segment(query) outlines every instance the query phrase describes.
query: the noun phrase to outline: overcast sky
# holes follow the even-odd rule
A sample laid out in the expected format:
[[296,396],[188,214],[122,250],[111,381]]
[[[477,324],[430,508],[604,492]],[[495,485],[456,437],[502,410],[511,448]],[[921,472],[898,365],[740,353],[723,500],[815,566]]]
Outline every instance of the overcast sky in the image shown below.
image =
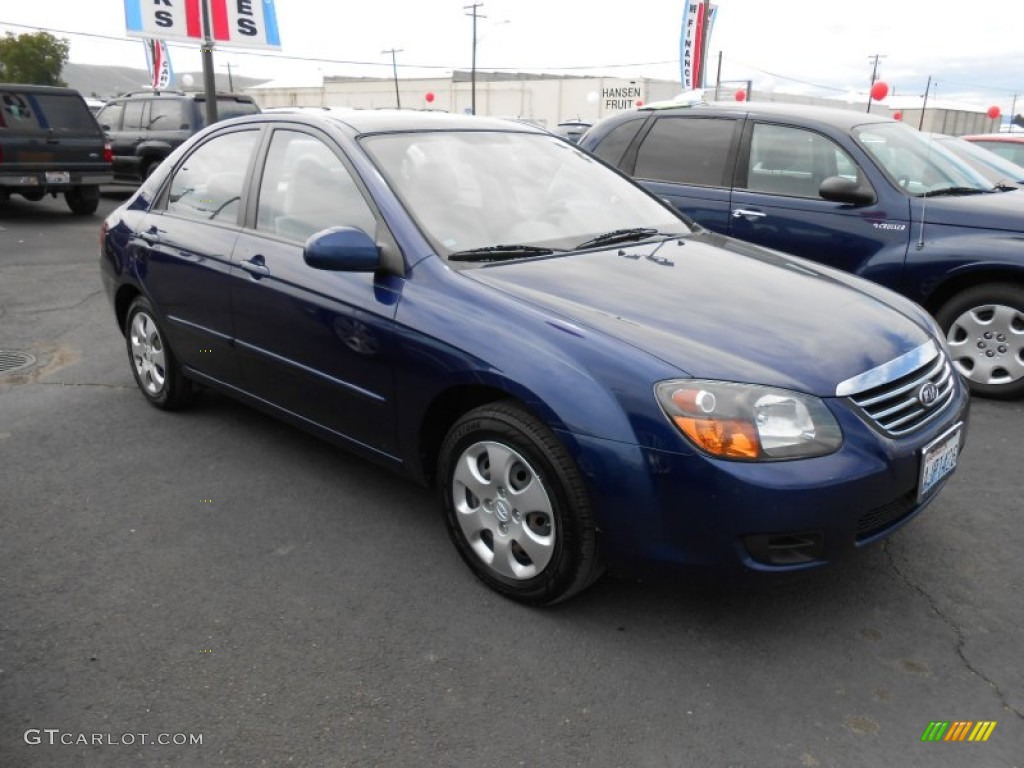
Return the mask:
[[[994,0],[971,4],[949,0],[865,0],[842,3],[832,0],[718,0],[718,16],[711,40],[711,76],[722,51],[724,80],[753,80],[755,87],[839,95],[846,91],[868,91],[872,56],[880,53],[879,75],[902,95],[920,95],[930,74],[939,84],[935,96],[970,98],[984,105],[999,104],[1007,114],[1016,91],[1019,111],[1024,103],[1024,7],[1019,0]],[[472,22],[463,8],[472,0],[372,0],[362,3],[321,0],[275,0],[284,56],[367,62],[372,65],[287,61],[233,49],[218,50],[214,60],[222,73],[228,60],[237,74],[255,77],[298,79],[326,75],[390,75],[390,57],[381,51],[398,47],[399,76],[422,76],[471,67]],[[678,56],[683,0],[629,0],[619,3],[572,0],[484,0],[478,27],[478,68],[679,79]],[[71,61],[146,67],[142,43],[125,37],[124,0],[3,0],[0,4],[0,31],[24,32],[16,24],[49,29],[71,41]],[[171,47],[171,59],[176,72],[200,69],[199,54],[192,47]],[[123,38],[107,41],[70,32]],[[431,65],[439,69],[419,69],[412,65]]]

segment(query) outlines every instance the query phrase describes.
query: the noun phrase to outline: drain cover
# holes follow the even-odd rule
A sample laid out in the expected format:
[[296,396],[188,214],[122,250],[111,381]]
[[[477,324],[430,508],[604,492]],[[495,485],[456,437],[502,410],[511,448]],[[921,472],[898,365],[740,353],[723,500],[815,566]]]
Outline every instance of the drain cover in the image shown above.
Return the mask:
[[7,373],[21,370],[30,367],[36,363],[36,358],[30,354],[18,351],[0,350],[0,373]]

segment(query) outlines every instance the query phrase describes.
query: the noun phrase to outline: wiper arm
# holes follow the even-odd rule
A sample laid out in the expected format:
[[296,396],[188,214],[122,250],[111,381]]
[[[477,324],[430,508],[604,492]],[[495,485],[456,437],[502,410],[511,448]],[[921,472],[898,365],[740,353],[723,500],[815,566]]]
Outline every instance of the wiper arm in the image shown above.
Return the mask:
[[499,244],[495,245],[455,252],[448,255],[447,259],[454,262],[499,261],[535,256],[550,255],[556,251],[552,248],[514,244]]
[[628,228],[614,230],[597,236],[581,243],[575,246],[575,250],[580,250],[591,247],[645,239],[652,236],[660,234],[656,228],[644,227]]
[[971,187],[957,186],[950,187],[929,191],[922,194],[921,197],[953,196],[962,195],[986,193],[990,191]]

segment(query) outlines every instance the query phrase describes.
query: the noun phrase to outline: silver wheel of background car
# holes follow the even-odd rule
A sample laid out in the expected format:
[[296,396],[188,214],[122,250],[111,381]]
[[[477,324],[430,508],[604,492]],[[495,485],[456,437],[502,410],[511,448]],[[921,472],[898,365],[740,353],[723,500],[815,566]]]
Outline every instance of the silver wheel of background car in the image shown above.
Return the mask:
[[150,396],[158,396],[165,386],[167,365],[163,341],[155,322],[147,313],[140,311],[135,314],[132,320],[130,330],[130,340],[132,360],[139,382]]
[[467,543],[483,564],[500,576],[517,580],[533,579],[546,568],[554,553],[558,534],[551,500],[539,475],[525,458],[507,445],[492,441],[482,441],[469,445],[458,458],[452,477],[452,495],[458,522]]
[[998,386],[1011,384],[1024,379],[1024,313],[1014,307],[1001,304],[988,304],[970,308],[955,318],[947,331],[947,339],[956,368],[969,381],[977,384]]

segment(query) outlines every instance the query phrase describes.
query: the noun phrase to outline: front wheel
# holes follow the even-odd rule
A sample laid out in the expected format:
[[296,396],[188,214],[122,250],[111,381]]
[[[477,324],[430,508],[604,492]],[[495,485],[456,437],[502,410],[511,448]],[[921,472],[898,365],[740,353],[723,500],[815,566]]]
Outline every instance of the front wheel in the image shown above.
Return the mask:
[[959,293],[942,306],[935,318],[945,333],[955,366],[967,382],[973,394],[992,398],[1011,399],[1024,396],[1024,288],[1016,285],[992,283],[976,286]]
[[580,471],[554,434],[534,416],[512,403],[496,403],[471,410],[455,423],[443,442],[439,459],[439,479],[447,529],[462,558],[482,581],[497,592],[525,603],[550,604],[567,598],[591,584],[601,573],[596,540],[596,527]]
[[150,403],[163,410],[176,410],[187,406],[192,401],[193,391],[191,382],[180,373],[174,354],[166,342],[165,337],[155,318],[155,313],[149,301],[140,295],[130,304],[125,323],[125,337],[133,374],[139,388]]

